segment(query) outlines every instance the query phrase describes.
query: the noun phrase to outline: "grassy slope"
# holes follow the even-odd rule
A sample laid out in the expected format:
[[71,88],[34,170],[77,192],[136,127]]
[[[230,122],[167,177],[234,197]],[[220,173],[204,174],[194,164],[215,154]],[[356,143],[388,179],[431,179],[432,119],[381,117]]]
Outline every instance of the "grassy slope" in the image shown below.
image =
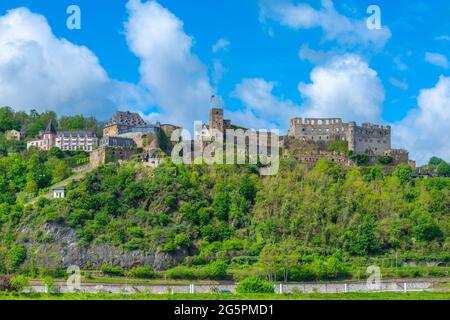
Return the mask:
[[317,293],[311,294],[289,295],[265,294],[223,294],[219,295],[215,294],[176,294],[172,295],[164,294],[160,295],[154,294],[135,294],[131,295],[119,294],[93,294],[79,293],[57,294],[36,294],[0,293],[0,300],[450,300],[450,292],[421,292],[399,293],[392,293],[356,293],[334,294],[321,294]]

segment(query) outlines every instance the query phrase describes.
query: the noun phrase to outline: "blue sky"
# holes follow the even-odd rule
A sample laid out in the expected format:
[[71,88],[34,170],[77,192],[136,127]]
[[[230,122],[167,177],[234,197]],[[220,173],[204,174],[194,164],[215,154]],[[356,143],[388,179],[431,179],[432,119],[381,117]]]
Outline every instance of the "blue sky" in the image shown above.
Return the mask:
[[[411,149],[413,156],[422,162],[432,153],[450,159],[449,136],[450,105],[446,99],[450,91],[449,77],[450,39],[450,3],[445,0],[422,1],[308,0],[239,0],[218,1],[196,0],[190,1],[160,0],[156,2],[116,0],[60,0],[56,1],[34,0],[5,0],[0,3],[0,18],[15,31],[13,37],[0,30],[0,48],[8,55],[10,43],[24,44],[24,38],[31,43],[26,49],[31,54],[15,53],[0,59],[0,84],[8,83],[7,88],[0,92],[0,104],[7,104],[17,109],[55,110],[63,114],[72,113],[93,114],[104,120],[117,109],[129,108],[145,115],[151,120],[158,120],[187,125],[193,120],[208,120],[209,96],[215,92],[223,98],[227,116],[237,123],[257,127],[274,127],[286,130],[291,116],[340,116],[345,120],[370,121],[391,124],[395,128],[394,145]],[[82,30],[69,30],[66,26],[66,7],[76,3],[81,9]],[[365,13],[370,4],[377,4],[381,10],[382,31],[363,28],[369,14]],[[35,83],[41,83],[43,90],[18,76],[21,72],[35,72]],[[49,36],[43,39],[29,26],[33,23],[40,25],[36,30],[50,26]],[[50,73],[52,61],[66,61],[68,66]],[[15,17],[7,11],[21,7],[28,9]],[[43,61],[36,60],[33,50],[41,52]],[[88,53],[81,59],[78,50],[85,47]],[[17,92],[29,92],[27,97],[17,98]],[[44,16],[47,22],[38,20],[31,22],[36,16]],[[22,26],[28,26],[26,35],[18,31]],[[419,131],[426,137],[410,138]],[[39,81],[44,73],[46,81]]]

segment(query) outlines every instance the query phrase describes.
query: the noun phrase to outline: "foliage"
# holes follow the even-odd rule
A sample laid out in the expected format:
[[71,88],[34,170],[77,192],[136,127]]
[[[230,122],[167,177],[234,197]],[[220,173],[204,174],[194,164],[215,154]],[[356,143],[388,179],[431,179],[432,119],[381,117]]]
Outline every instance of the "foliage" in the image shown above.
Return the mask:
[[405,164],[401,164],[397,166],[393,172],[393,175],[397,177],[400,181],[403,185],[404,184],[410,180],[411,172],[412,174],[412,169],[409,165]]
[[430,157],[429,164],[429,165],[438,166],[441,162],[445,161],[443,159],[436,157],[432,157],[431,159]]
[[450,177],[450,164],[444,161],[441,161],[439,165],[437,167],[436,171],[439,176]]
[[27,287],[29,282],[28,277],[27,277],[24,275],[17,275],[13,277],[12,277],[10,281],[12,290],[16,292],[20,292],[25,288]]
[[238,283],[238,285],[236,288],[236,292],[241,294],[256,293],[274,293],[274,285],[270,282],[262,280],[260,277],[255,276],[251,276]]
[[344,155],[348,153],[348,141],[336,140],[329,143],[327,149],[332,152],[338,152]]
[[393,158],[391,156],[385,155],[383,156],[379,156],[378,159],[379,163],[383,165],[388,165],[392,163],[393,162]]
[[124,269],[119,266],[115,266],[103,265],[100,270],[104,275],[123,276],[124,274]]
[[348,157],[353,161],[359,166],[367,164],[369,160],[369,156],[366,154],[352,154]]
[[145,279],[150,279],[155,278],[157,274],[149,267],[151,266],[145,265],[147,266],[136,267],[132,268],[125,273],[127,277]]

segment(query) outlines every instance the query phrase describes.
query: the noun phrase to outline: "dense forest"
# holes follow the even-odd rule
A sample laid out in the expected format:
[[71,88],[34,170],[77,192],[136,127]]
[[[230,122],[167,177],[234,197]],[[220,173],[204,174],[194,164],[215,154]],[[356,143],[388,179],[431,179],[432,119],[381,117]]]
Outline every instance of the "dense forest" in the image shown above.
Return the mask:
[[[73,160],[87,156],[79,153],[66,153],[53,148],[50,152],[33,150],[17,152],[10,150],[0,156],[0,273],[56,274],[70,262],[76,262],[84,269],[102,269],[103,273],[121,275],[132,272],[153,276],[159,271],[169,278],[222,279],[260,273],[270,279],[311,280],[348,277],[371,264],[389,267],[393,265],[393,256],[399,263],[407,261],[433,261],[447,263],[450,259],[450,178],[444,177],[446,161],[436,158],[431,159],[429,167],[440,167],[443,177],[411,178],[412,169],[405,165],[398,165],[391,174],[386,174],[382,166],[365,166],[354,169],[344,168],[330,161],[321,160],[313,167],[298,163],[293,159],[282,159],[277,176],[263,177],[258,175],[258,167],[250,165],[191,165],[175,165],[168,160],[155,169],[133,161],[104,165],[68,185],[66,199],[47,199],[39,196],[53,184],[70,176]],[[129,253],[134,259],[101,256],[102,248],[111,248],[123,256]],[[58,121],[72,128],[86,127],[86,119],[71,125],[66,123],[76,122],[76,117]],[[25,123],[39,131],[47,120],[31,120],[27,114]],[[0,115],[0,132],[16,127]],[[84,254],[70,256],[66,247]],[[90,124],[95,129],[98,123],[94,121]]]

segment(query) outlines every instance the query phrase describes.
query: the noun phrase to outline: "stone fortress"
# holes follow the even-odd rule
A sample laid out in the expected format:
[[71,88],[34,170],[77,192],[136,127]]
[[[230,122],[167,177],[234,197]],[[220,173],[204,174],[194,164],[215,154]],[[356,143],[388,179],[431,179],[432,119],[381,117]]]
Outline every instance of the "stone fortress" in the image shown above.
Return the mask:
[[[405,163],[409,163],[409,155],[408,151],[401,149],[392,149],[391,144],[391,127],[379,125],[371,123],[363,123],[360,127],[353,121],[346,123],[340,118],[293,118],[290,122],[290,126],[287,137],[285,137],[285,141],[290,139],[303,141],[325,146],[333,141],[343,141],[347,142],[349,151],[354,154],[366,154],[369,156],[387,156],[392,158],[393,164]],[[330,154],[323,150],[315,152],[317,154],[330,159]],[[342,164],[342,157],[337,157]]]
[[[293,150],[298,161],[306,163],[313,163],[325,158],[345,166],[357,166],[350,158],[349,154],[365,154],[369,157],[369,164],[376,164],[378,157],[386,156],[393,160],[387,166],[394,166],[400,163],[410,163],[413,167],[413,162],[409,161],[409,152],[402,149],[392,149],[391,142],[391,127],[368,123],[360,125],[353,121],[346,123],[340,118],[293,118],[290,122],[290,127],[286,136],[277,137],[287,157],[293,143],[303,143],[314,147],[310,149]],[[170,155],[172,143],[165,149],[160,147],[161,135],[169,139],[173,131],[180,128],[174,125],[157,123],[151,124],[146,122],[137,113],[123,112],[117,112],[104,126],[104,136],[100,141],[100,147],[91,154],[91,162],[94,166],[105,162],[129,159],[135,154],[140,152],[147,156],[146,160],[159,165],[162,156]],[[198,122],[195,126],[194,139],[191,141],[194,149],[196,143],[202,151],[208,144],[217,139],[217,134],[222,135],[225,142],[227,129],[240,129],[247,130],[243,127],[234,125],[230,121],[224,118],[224,110],[219,105],[217,98],[212,96],[208,124]],[[327,151],[327,146],[334,141],[343,141],[347,142],[349,153],[342,154],[338,152]],[[258,132],[258,146],[270,144],[270,133]]]
[[363,123],[361,127],[354,122],[345,123],[339,118],[307,118],[303,120],[300,118],[295,118],[291,120],[288,136],[305,141],[319,142],[344,141],[348,141],[348,149],[356,153],[368,153],[381,155],[391,148],[391,126],[381,126],[370,123]]
[[[286,136],[272,136],[271,132],[255,131],[258,140],[246,140],[246,145],[256,142],[257,148],[268,147],[275,141],[279,141],[285,156],[291,156],[303,163],[314,163],[321,159],[325,158],[345,166],[354,166],[358,165],[350,159],[352,155],[366,155],[369,159],[368,164],[376,164],[381,157],[389,158],[389,163],[385,163],[386,166],[394,166],[400,163],[407,163],[414,167],[414,161],[410,161],[408,151],[401,149],[391,149],[391,127],[368,123],[364,123],[360,126],[354,121],[346,123],[340,118],[292,118],[290,122],[290,127]],[[106,122],[103,128],[103,136],[99,141],[92,131],[57,132],[51,122],[46,130],[42,131],[38,138],[29,142],[28,147],[37,147],[48,151],[53,145],[64,150],[82,150],[90,152],[90,167],[96,167],[103,163],[133,159],[138,159],[147,163],[151,166],[158,166],[163,158],[169,156],[175,143],[170,141],[171,134],[180,127],[173,125],[147,122],[137,113],[126,111],[118,111]],[[247,129],[240,126],[233,125],[230,120],[224,119],[224,111],[216,97],[212,95],[209,119],[209,124],[198,122],[195,126],[194,138],[191,142],[193,147],[203,151],[206,146],[217,139],[221,135],[226,142],[226,130],[231,129]],[[326,148],[334,141],[342,141],[347,143],[348,152],[342,153],[331,151]]]

